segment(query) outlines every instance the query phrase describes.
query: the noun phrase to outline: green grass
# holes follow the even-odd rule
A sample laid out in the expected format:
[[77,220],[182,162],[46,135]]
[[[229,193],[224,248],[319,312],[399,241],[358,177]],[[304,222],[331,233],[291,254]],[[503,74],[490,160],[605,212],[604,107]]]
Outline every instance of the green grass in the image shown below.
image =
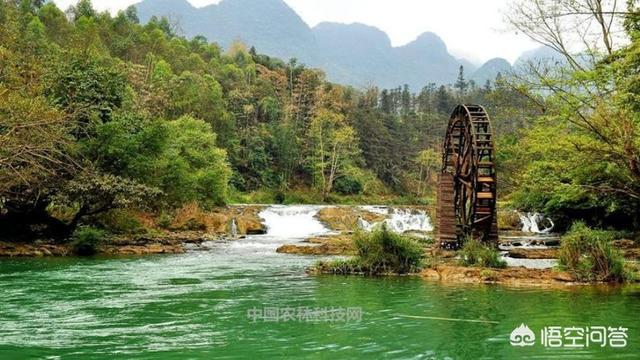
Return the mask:
[[358,273],[368,275],[391,274],[404,274],[418,272],[422,266],[424,251],[423,246],[413,238],[390,232],[384,225],[368,233],[360,232],[355,235],[354,241],[357,251],[357,255],[351,259],[319,262],[315,269],[323,273],[346,274]]
[[621,253],[611,245],[611,241],[618,237],[618,232],[595,229],[591,229],[581,222],[576,222],[572,226],[569,232],[562,237],[559,255],[559,265],[560,269],[568,271],[574,275],[579,281],[593,281],[622,282],[629,279],[630,275],[625,269],[625,262]]
[[506,268],[506,262],[500,258],[499,252],[492,246],[483,244],[483,243],[476,239],[468,239],[462,248],[459,252],[461,265],[468,266],[477,266],[489,268]]

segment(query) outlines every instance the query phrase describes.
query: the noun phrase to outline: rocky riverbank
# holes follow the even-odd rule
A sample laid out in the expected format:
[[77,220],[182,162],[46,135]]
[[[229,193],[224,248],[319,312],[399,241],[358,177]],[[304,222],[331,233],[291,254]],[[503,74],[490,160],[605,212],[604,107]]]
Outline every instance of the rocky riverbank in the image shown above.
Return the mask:
[[532,269],[521,267],[517,267],[501,269],[491,269],[475,267],[467,267],[452,265],[438,265],[423,270],[419,275],[423,278],[428,280],[453,283],[498,284],[513,286],[547,286],[570,285],[578,284],[571,274],[550,269]]
[[[162,254],[177,254],[185,252],[185,245],[190,244],[198,245],[205,241],[219,240],[223,235],[210,234],[198,231],[176,231],[164,234],[132,236],[118,236],[110,237],[102,243],[96,246],[96,255],[139,255]],[[0,257],[36,257],[59,256],[74,256],[73,246],[68,242],[63,243],[47,240],[39,240],[31,243],[0,242]]]
[[[206,241],[213,241],[232,236],[232,222],[236,236],[243,236],[249,234],[262,234],[266,232],[266,228],[258,214],[265,207],[252,205],[218,207],[206,212],[194,205],[188,205],[169,215],[165,214],[129,213],[134,220],[142,225],[142,232],[130,234],[110,234],[102,241],[96,245],[96,255],[138,255],[161,254],[177,254],[185,252],[187,243],[196,246]],[[38,239],[30,242],[24,242],[0,241],[0,257],[24,257],[69,256],[74,255],[74,250],[71,241],[55,241],[47,239]]]
[[304,241],[304,244],[294,244],[284,245],[275,250],[279,253],[303,255],[351,255],[355,254],[355,247],[351,234],[337,234],[335,235],[329,235],[314,237],[308,239]]

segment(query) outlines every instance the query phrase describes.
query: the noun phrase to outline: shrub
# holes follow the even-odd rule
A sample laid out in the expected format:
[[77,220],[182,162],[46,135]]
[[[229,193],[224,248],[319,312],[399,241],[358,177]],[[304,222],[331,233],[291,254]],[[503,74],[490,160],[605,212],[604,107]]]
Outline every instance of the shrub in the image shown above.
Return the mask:
[[193,218],[191,218],[183,225],[182,229],[192,231],[205,231],[206,229],[206,224],[204,224],[201,220]]
[[316,267],[322,272],[327,272],[339,274],[358,273],[373,275],[391,273],[404,274],[414,272],[421,269],[424,250],[420,244],[412,238],[391,232],[384,225],[369,233],[361,232],[356,234],[354,240],[357,251],[357,256],[350,259],[319,263]]
[[157,220],[157,225],[162,228],[165,229],[170,229],[173,221],[173,217],[169,214],[165,212],[162,212],[159,216]]
[[97,251],[97,246],[104,241],[106,234],[103,230],[88,226],[86,227],[80,227],[73,232],[71,246],[74,253],[81,256],[89,256],[94,255]]
[[572,225],[570,230],[562,239],[559,254],[559,267],[564,270],[571,272],[579,281],[601,281],[622,282],[628,278],[624,267],[624,257],[612,246],[611,241],[616,237],[617,233],[603,230],[591,229],[582,222],[577,222]]
[[494,247],[488,246],[476,239],[471,238],[466,241],[459,253],[461,264],[465,266],[477,266],[491,268],[502,268],[506,267],[506,262],[500,258],[500,254]]
[[497,211],[497,218],[498,228],[502,230],[521,230],[522,228],[520,217],[517,212],[508,210]]
[[98,222],[101,227],[103,227],[112,233],[119,234],[143,234],[147,232],[147,230],[139,220],[135,218],[135,214],[129,211],[121,209],[115,209],[106,213],[99,217]]
[[363,191],[363,186],[360,181],[353,177],[349,176],[344,176],[335,180],[333,187],[335,192],[344,195],[350,195],[361,194]]
[[321,261],[317,263],[313,270],[320,273],[327,273],[341,275],[356,274],[364,272],[360,266],[358,258],[350,258],[348,259],[340,259],[328,261]]

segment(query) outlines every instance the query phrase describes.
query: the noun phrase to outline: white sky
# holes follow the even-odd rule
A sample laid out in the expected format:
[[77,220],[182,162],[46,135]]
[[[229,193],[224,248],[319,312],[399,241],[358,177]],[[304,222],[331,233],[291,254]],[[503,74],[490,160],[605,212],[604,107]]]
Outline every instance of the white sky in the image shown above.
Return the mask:
[[[378,27],[389,35],[394,46],[403,45],[413,40],[423,32],[430,31],[439,35],[445,42],[454,56],[463,57],[472,62],[481,63],[494,57],[503,57],[512,62],[525,51],[539,46],[523,36],[507,31],[503,19],[503,14],[511,0],[283,0],[290,6],[312,27],[322,21],[329,21],[347,23],[358,22]],[[100,10],[108,10],[115,12],[141,0],[93,0],[94,6]],[[187,0],[195,6],[202,6],[220,2],[220,0]],[[53,0],[57,5],[63,9],[76,2],[76,0]]]

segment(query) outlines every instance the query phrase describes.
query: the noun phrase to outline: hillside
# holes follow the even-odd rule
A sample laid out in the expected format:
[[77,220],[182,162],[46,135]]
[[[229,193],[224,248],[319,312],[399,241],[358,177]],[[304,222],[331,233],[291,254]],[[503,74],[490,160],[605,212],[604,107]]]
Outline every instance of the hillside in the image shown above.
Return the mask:
[[[227,49],[236,39],[255,47],[259,52],[284,59],[295,58],[309,66],[322,68],[326,73],[329,80],[358,87],[373,85],[381,87],[392,87],[407,83],[415,91],[430,83],[449,84],[455,81],[460,65],[464,66],[467,74],[472,74],[475,69],[469,61],[456,58],[449,53],[446,44],[434,33],[424,33],[415,40],[401,47],[393,47],[387,34],[377,28],[359,23],[347,24],[323,22],[311,29],[283,0],[224,0],[217,4],[196,8],[185,0],[146,0],[136,5],[141,22],[145,23],[153,16],[167,16],[182,34],[188,37],[202,35]],[[483,74],[484,77],[495,78],[490,74]]]

